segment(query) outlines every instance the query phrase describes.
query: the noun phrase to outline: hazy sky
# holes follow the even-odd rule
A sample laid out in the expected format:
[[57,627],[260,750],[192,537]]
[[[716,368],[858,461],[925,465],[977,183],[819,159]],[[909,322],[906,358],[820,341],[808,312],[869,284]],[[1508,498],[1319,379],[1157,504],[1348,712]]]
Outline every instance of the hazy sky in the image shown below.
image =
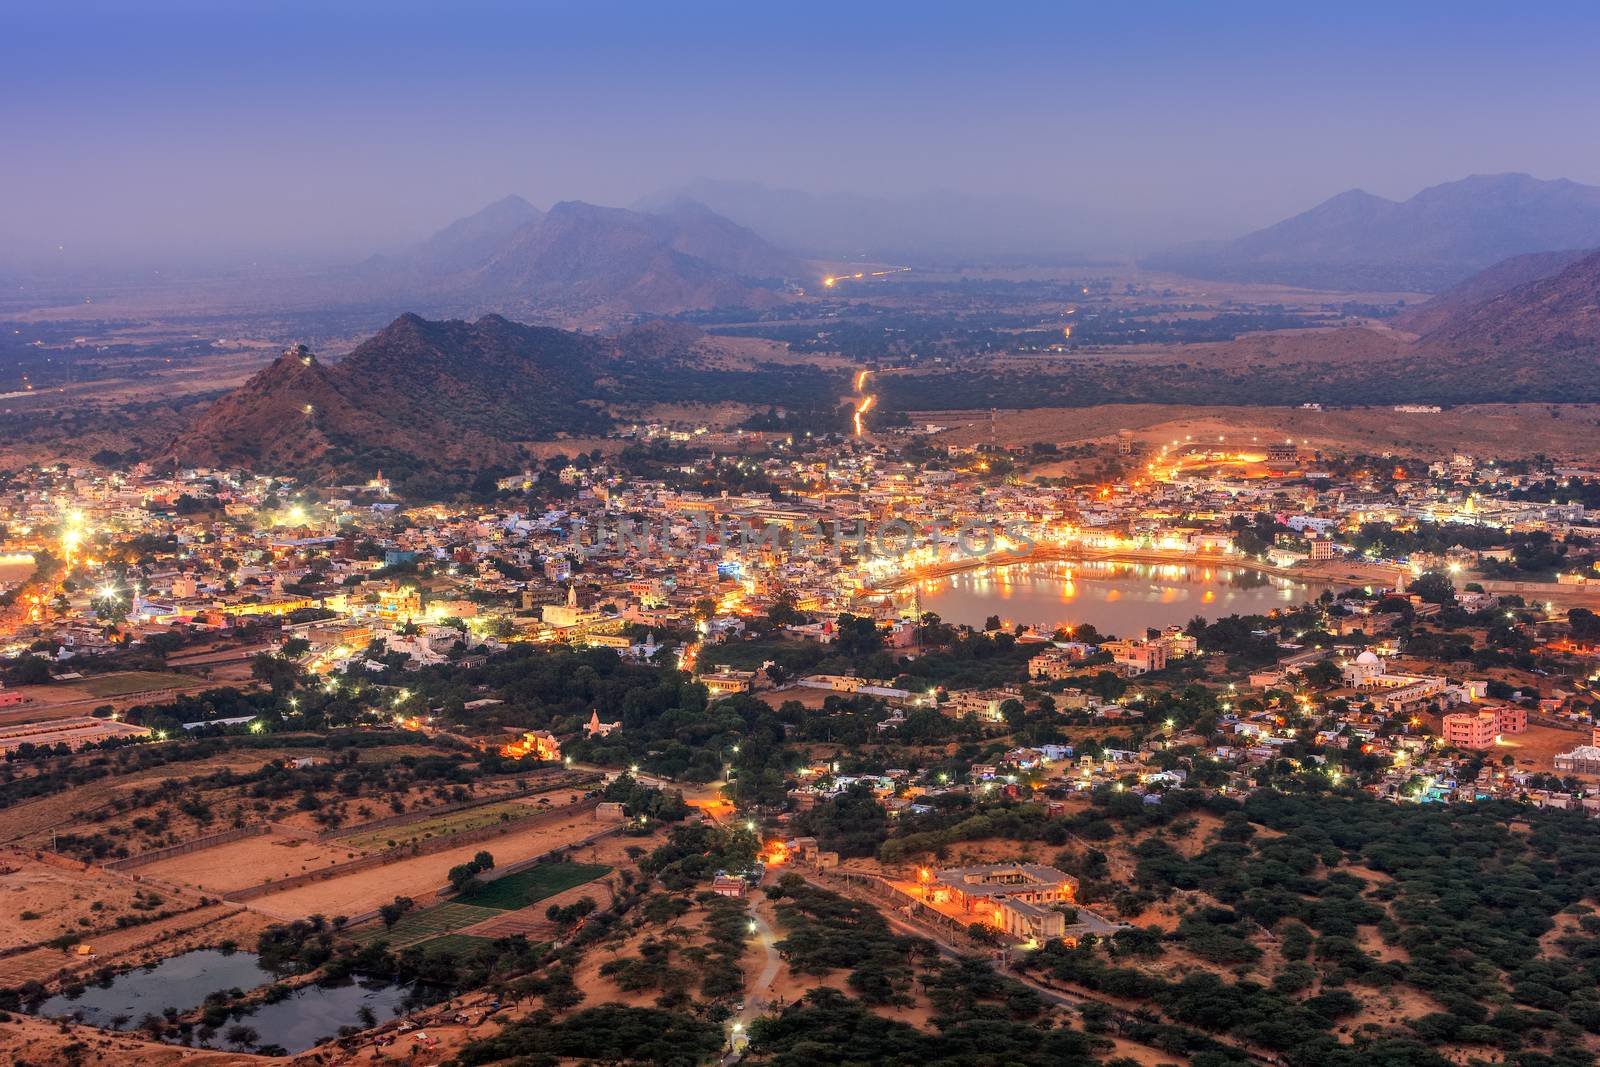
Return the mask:
[[1515,170],[1600,183],[1600,4],[1052,4],[580,2],[296,2],[4,0],[0,7],[0,241],[12,255],[66,245],[81,256],[262,251],[349,256],[414,238],[511,191],[542,205],[571,197],[616,205],[699,176],[753,180],[779,187],[879,194],[940,189],[1036,199],[1097,217],[1115,235],[1225,236],[1280,218],[1354,185],[1395,198],[1465,174]]

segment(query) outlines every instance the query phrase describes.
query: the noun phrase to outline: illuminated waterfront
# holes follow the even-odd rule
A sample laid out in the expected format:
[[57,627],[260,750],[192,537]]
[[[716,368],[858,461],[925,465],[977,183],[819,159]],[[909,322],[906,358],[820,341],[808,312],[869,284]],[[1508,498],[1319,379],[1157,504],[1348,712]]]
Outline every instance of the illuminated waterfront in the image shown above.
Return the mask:
[[919,583],[922,610],[936,613],[947,621],[981,627],[989,616],[998,615],[1009,623],[1031,623],[1049,627],[1090,623],[1102,631],[1122,635],[1135,634],[1144,628],[1186,623],[1197,614],[1213,619],[1233,614],[1260,613],[1293,606],[1315,598],[1330,585],[1297,581],[1227,565],[1130,563],[1107,561],[1027,563],[968,571]]

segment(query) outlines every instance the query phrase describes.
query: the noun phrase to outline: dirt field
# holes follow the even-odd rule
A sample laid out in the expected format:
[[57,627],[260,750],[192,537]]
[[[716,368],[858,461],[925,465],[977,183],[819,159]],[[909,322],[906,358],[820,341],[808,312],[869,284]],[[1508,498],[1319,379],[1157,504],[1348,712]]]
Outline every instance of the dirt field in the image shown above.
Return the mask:
[[279,879],[359,857],[362,851],[339,843],[320,843],[268,834],[229,843],[146,865],[137,869],[139,874],[192,887],[211,893],[222,894],[271,879]]
[[586,811],[536,828],[518,830],[487,841],[469,844],[445,851],[391,863],[330,880],[293,888],[258,898],[260,905],[274,913],[307,916],[318,913],[329,916],[362,914],[392,900],[397,895],[408,896],[423,904],[444,884],[449,868],[468,861],[480,850],[487,850],[503,865],[535,856],[605,828],[609,824]]
[[233,906],[216,904],[194,909],[154,922],[98,934],[84,940],[93,952],[83,956],[54,948],[40,948],[0,959],[0,986],[16,986],[28,980],[49,981],[65,968],[81,974],[105,966],[142,966],[195,948],[215,945],[224,940],[232,940],[241,945],[253,945],[260,931],[269,925],[271,919]]
[[1554,773],[1553,758],[1556,754],[1569,751],[1575,747],[1590,744],[1591,736],[1588,731],[1559,729],[1531,724],[1523,734],[1504,735],[1490,752],[1489,763],[1498,763],[1504,755],[1512,755],[1516,761],[1516,770]]
[[13,851],[0,854],[0,950],[40,942],[68,933],[78,933],[111,927],[119,914],[133,914],[134,887],[130,882],[92,868],[78,873]]
[[[1535,404],[1468,405],[1437,414],[1401,414],[1384,407],[1321,411],[1292,408],[1131,404],[1075,408],[1046,408],[998,413],[996,424],[997,437],[1002,444],[1025,444],[1037,441],[1068,443],[1114,440],[1119,430],[1128,429],[1145,445],[1158,445],[1192,436],[1196,441],[1215,440],[1220,433],[1235,441],[1248,435],[1269,439],[1289,436],[1311,448],[1335,451],[1391,452],[1435,457],[1456,451],[1507,458],[1525,457],[1536,453],[1587,458],[1600,457],[1600,405],[1557,405]],[[912,423],[931,423],[950,428],[940,438],[953,444],[975,444],[988,440],[989,414],[985,412],[911,412]],[[1049,476],[1047,468],[1032,472]]]

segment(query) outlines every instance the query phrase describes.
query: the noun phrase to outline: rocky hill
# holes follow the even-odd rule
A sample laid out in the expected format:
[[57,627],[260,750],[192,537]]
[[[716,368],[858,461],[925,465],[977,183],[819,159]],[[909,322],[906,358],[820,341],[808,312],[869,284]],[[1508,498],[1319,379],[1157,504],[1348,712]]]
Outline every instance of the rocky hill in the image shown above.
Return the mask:
[[617,419],[633,419],[653,404],[772,404],[776,398],[815,409],[835,401],[847,378],[806,364],[776,365],[742,354],[741,342],[721,341],[683,323],[653,321],[604,335],[519,324],[493,314],[474,320],[431,321],[410,313],[401,316],[334,365],[323,363],[303,346],[294,346],[241,386],[210,404],[163,452],[180,465],[234,467],[323,478],[366,478],[381,466],[387,474],[424,473],[447,476],[525,463],[531,442],[604,432]]
[[294,472],[321,472],[352,467],[365,470],[381,465],[384,458],[410,465],[475,467],[517,460],[519,441],[602,428],[609,423],[593,404],[600,367],[615,355],[616,342],[550,328],[519,325],[496,315],[465,321],[431,322],[407,313],[334,365],[323,364],[301,345],[290,349],[242,386],[216,401],[170,448],[173,459],[185,465],[225,465]]

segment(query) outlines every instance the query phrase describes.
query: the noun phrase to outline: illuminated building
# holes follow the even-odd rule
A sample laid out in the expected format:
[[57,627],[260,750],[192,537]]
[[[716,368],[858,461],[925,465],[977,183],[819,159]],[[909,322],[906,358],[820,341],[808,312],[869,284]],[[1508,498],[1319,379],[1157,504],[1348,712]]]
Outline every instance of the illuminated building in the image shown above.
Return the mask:
[[936,872],[923,872],[926,897],[930,903],[955,909],[1017,938],[1044,940],[1063,936],[1066,917],[1052,905],[1071,904],[1076,898],[1077,880],[1066,873],[1050,866],[1022,863],[988,865],[947,869]]
[[542,761],[557,761],[561,759],[560,741],[546,731],[528,731],[523,734],[521,739],[503,746],[500,755],[513,759],[530,758]]

